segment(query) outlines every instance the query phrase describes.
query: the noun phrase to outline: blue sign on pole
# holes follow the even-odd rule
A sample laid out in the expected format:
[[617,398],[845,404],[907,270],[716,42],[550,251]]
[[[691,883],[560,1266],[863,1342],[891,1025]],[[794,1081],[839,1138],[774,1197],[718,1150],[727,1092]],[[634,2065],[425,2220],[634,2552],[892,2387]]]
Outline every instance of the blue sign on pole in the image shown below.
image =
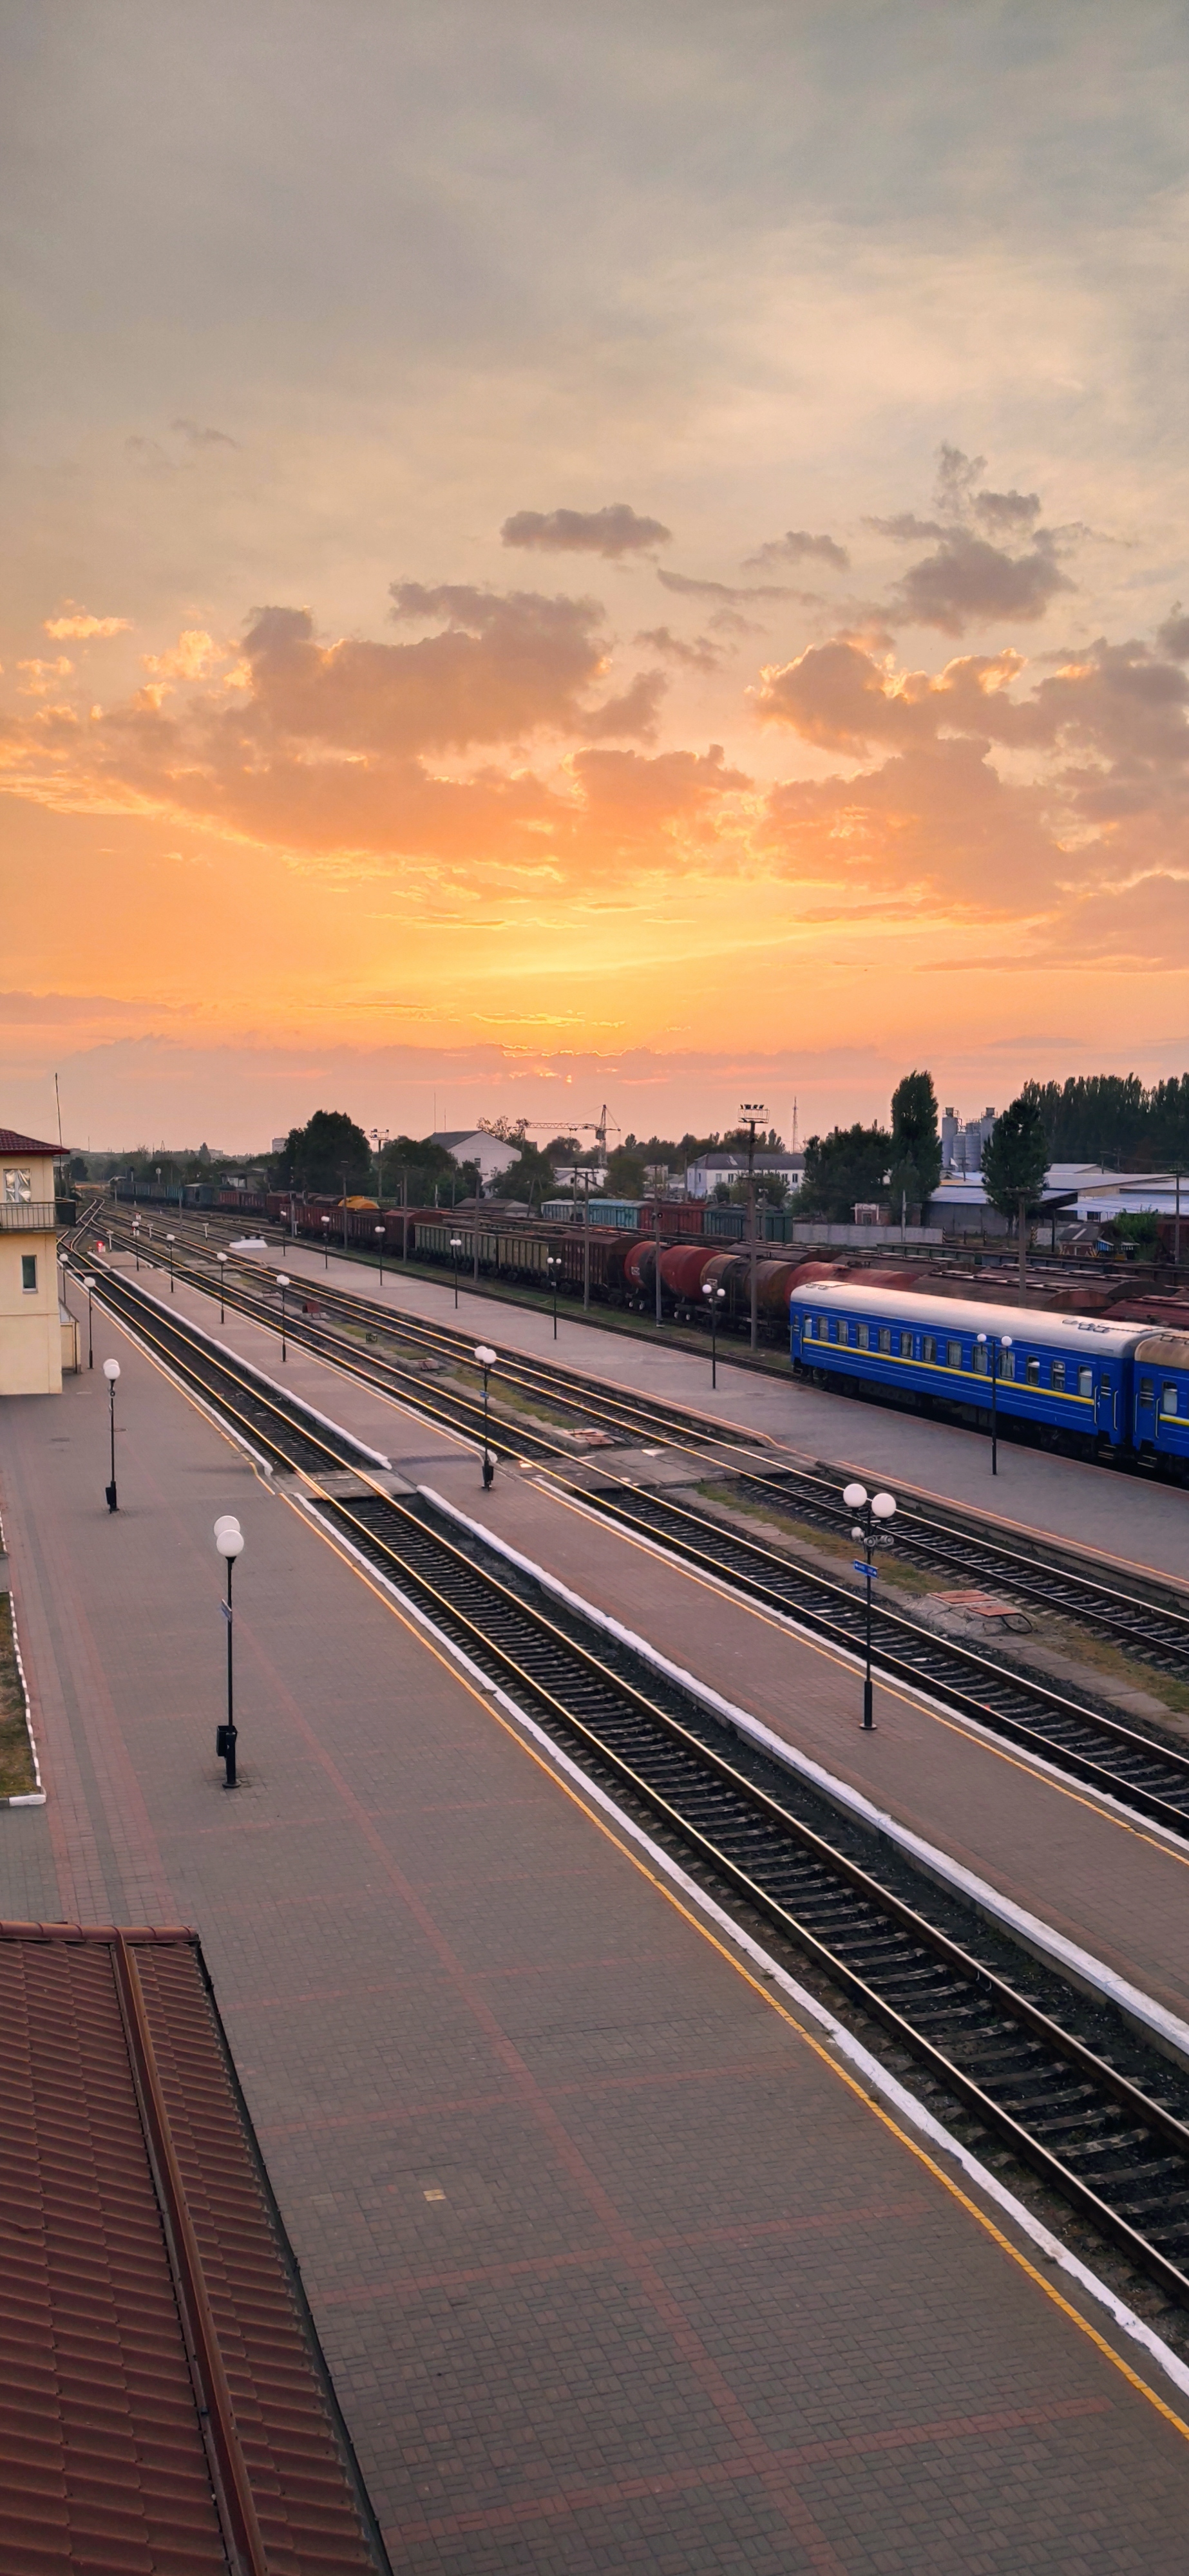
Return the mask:
[[219,1605],[220,1613],[229,1626],[232,1621],[232,1610],[226,1601],[220,1601]]
[[853,1563],[853,1569],[861,1575],[869,1579],[878,1579],[879,1569],[862,1561],[856,1560]]

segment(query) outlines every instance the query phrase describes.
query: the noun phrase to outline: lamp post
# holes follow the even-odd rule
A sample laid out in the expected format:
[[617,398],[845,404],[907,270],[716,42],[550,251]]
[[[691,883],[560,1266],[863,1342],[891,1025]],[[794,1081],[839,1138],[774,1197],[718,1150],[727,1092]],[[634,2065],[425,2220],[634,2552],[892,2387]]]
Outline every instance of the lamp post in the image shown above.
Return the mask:
[[277,1281],[281,1302],[281,1356],[283,1364],[287,1359],[286,1324],[286,1293],[291,1283],[287,1274],[278,1274]]
[[1009,1333],[1001,1336],[979,1332],[976,1338],[979,1345],[987,1347],[989,1352],[991,1399],[991,1451],[993,1476],[997,1476],[997,1395],[998,1361],[1000,1352],[1010,1350],[1013,1346],[1013,1338]]
[[323,1215],[320,1221],[323,1231],[324,1255],[324,1267],[328,1272],[328,1248],[330,1219],[328,1215]]
[[132,1222],[132,1228],[134,1243],[134,1253],[136,1269],[139,1273],[139,1241],[141,1221],[138,1215],[134,1215]]
[[347,1204],[348,1184],[348,1174],[344,1169],[341,1175],[343,1190],[342,1204],[343,1212],[343,1249],[345,1255],[348,1249],[348,1208]]
[[92,1294],[96,1283],[93,1275],[85,1275],[82,1283],[88,1294],[88,1368],[93,1370],[93,1321]]
[[484,1490],[489,1490],[493,1482],[495,1464],[488,1447],[489,1402],[489,1373],[496,1364],[497,1356],[495,1350],[485,1345],[477,1345],[473,1356],[483,1372],[483,1395],[484,1417],[482,1479]]
[[103,1364],[103,1372],[107,1380],[109,1389],[110,1459],[110,1482],[106,1489],[106,1500],[110,1513],[116,1513],[118,1506],[116,1474],[114,1405],[115,1387],[121,1373],[118,1361],[110,1356]]
[[741,1103],[741,1116],[748,1128],[748,1194],[750,1253],[750,1346],[754,1355],[758,1344],[758,1297],[755,1182],[755,1144],[757,1123],[766,1119],[768,1113],[764,1103]]
[[453,1234],[450,1239],[450,1246],[452,1254],[452,1267],[455,1308],[457,1311],[459,1302],[458,1281],[458,1253],[461,1247],[461,1238]]
[[880,1492],[869,1498],[865,1487],[856,1482],[843,1489],[843,1503],[856,1515],[851,1537],[865,1543],[865,1560],[856,1562],[855,1569],[865,1577],[865,1668],[862,1731],[874,1731],[871,1663],[872,1659],[871,1621],[872,1609],[872,1583],[879,1571],[870,1562],[870,1554],[875,1544],[891,1545],[890,1533],[885,1537],[881,1535],[878,1525],[891,1520],[897,1508],[894,1497],[886,1492]]
[[236,1753],[237,1731],[234,1719],[233,1622],[232,1582],[233,1564],[243,1550],[245,1542],[238,1522],[232,1515],[224,1515],[213,1525],[216,1550],[226,1563],[226,1601],[220,1605],[227,1632],[227,1720],[216,1727],[216,1757],[225,1761],[225,1785],[229,1789],[236,1785]]
[[556,1255],[548,1255],[546,1259],[546,1268],[552,1284],[553,1318],[553,1339],[557,1338],[558,1326],[557,1313],[558,1279],[561,1263]]
[[225,1282],[225,1272],[228,1257],[226,1253],[218,1252],[216,1258],[218,1269],[220,1300],[220,1324],[225,1322],[224,1302]]
[[380,1223],[374,1229],[379,1255],[379,1283],[382,1289],[383,1281],[383,1251],[385,1235],[385,1227]]
[[174,1251],[175,1237],[173,1233],[168,1233],[166,1238],[169,1248],[169,1260],[171,1297],[174,1293]]
[[712,1343],[712,1390],[716,1390],[716,1340],[717,1318],[719,1306],[725,1298],[725,1289],[710,1282],[703,1285],[703,1293],[709,1302]]

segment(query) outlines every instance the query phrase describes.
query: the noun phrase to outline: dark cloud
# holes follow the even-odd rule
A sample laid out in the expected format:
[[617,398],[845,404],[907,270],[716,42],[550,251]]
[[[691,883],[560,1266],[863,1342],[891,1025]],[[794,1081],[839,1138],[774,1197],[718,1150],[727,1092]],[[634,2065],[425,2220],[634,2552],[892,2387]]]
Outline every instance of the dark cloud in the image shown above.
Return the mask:
[[673,635],[666,625],[641,632],[634,639],[637,646],[645,646],[681,666],[708,672],[719,668],[722,658],[722,652],[705,635],[688,642]]
[[1184,613],[1179,600],[1157,631],[1157,642],[1171,659],[1178,662],[1189,661],[1189,616]]
[[1001,619],[1034,622],[1044,616],[1053,597],[1075,587],[1057,561],[1052,540],[1039,530],[1030,552],[1015,557],[965,528],[946,532],[934,552],[909,568],[888,602],[888,614],[899,621],[929,626],[952,636],[962,635],[968,627]]
[[814,605],[819,605],[817,595],[778,585],[757,585],[736,587],[709,580],[701,580],[658,568],[657,579],[664,587],[677,595],[711,599],[727,604],[764,599],[791,599]]
[[807,560],[818,560],[838,570],[849,570],[850,559],[847,551],[827,534],[814,535],[807,532],[790,530],[779,539],[766,542],[755,555],[746,559],[745,568],[760,569]]
[[1004,493],[985,490],[974,496],[972,507],[975,514],[985,527],[997,534],[1028,531],[1039,516],[1041,504],[1038,494],[1022,494],[1014,490]]
[[238,448],[239,442],[229,435],[214,427],[200,425],[188,419],[178,417],[171,425],[174,431],[182,435],[190,446],[201,449],[217,445],[225,445],[234,449]]
[[547,513],[525,510],[508,517],[500,531],[504,546],[546,551],[586,552],[614,559],[671,542],[671,531],[658,520],[638,515],[628,504],[620,502],[591,513],[562,508]]

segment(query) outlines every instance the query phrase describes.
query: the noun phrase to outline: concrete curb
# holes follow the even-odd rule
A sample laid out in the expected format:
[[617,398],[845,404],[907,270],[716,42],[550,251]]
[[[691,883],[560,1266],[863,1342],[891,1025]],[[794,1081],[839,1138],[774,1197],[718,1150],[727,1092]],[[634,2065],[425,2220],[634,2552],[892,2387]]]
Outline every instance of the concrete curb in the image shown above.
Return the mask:
[[[1061,2272],[1110,2317],[1113,2324],[1163,2372],[1183,2396],[1189,2396],[1189,2366],[1081,2260],[1066,2249],[967,2147],[948,2133],[933,2116],[874,2056],[705,1892],[580,1768],[500,1685],[492,1681],[409,1597],[333,1524],[323,1518],[313,1497],[303,1497],[300,1506],[328,1540],[398,1605],[403,1615],[426,1633],[483,1697],[497,1704],[541,1754],[645,1856],[651,1871],[675,1887],[689,1908],[702,1916],[809,2020],[867,2093],[895,2112],[897,2119],[926,2139],[933,2154],[955,2162],[966,2178],[1019,2230],[1047,2266]],[[446,1515],[464,1524],[466,1516],[443,1504]],[[518,1553],[500,1542],[497,1551],[514,1560]],[[432,1499],[431,1488],[417,1489]]]
[[1189,2026],[1110,1968],[895,1819],[754,1717],[666,1658],[647,1641],[592,1604],[429,1487],[419,1485],[418,1492],[438,1510],[565,1603],[691,1695],[743,1736],[898,1848],[931,1877],[953,1891],[1084,1990],[1110,2002],[1143,2035],[1189,2070]]

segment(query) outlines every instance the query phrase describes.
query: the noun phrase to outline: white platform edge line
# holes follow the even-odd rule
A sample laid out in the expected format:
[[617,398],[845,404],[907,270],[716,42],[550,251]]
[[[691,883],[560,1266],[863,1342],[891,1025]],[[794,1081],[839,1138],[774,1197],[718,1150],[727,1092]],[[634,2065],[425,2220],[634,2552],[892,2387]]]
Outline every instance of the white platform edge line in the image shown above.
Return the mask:
[[756,1718],[668,1659],[647,1641],[568,1588],[561,1581],[429,1487],[420,1485],[416,1490],[441,1511],[587,1619],[618,1640],[760,1747],[905,1851],[1031,1943],[1093,1985],[1104,1997],[1171,2043],[1189,2062],[1189,2025],[1110,1968],[908,1828]]
[[[374,1450],[331,1417],[324,1414],[302,1397],[296,1395],[230,1346],[221,1341],[188,1315],[184,1321],[208,1346],[233,1362],[239,1368],[245,1370],[272,1393],[285,1397],[288,1402],[306,1412],[310,1418],[346,1442],[371,1464],[387,1472],[394,1472],[394,1462],[387,1456]],[[167,1316],[171,1311],[169,1303],[143,1287],[139,1292]],[[123,1319],[110,1315],[109,1320],[118,1322]]]
[[321,1513],[313,1497],[302,1497],[299,1506],[372,1582],[378,1583],[416,1624],[426,1631],[484,1696],[497,1702],[549,1761],[646,1854],[651,1868],[672,1882],[689,1905],[704,1915],[823,2032],[870,2092],[878,2092],[907,2124],[920,2132],[938,2154],[948,2156],[1036,2247],[1043,2260],[1062,2271],[1108,2314],[1116,2326],[1166,2373],[1183,2395],[1189,2395],[1189,2366],[1085,2264],[1062,2245],[1025,2206],[818,2002],[663,1851],[547,1734],[498,1684],[493,1683],[441,1629]]
[[[1136,1832],[1141,1832],[1183,1858],[1189,1845],[1189,1821],[1184,1835],[1137,1810],[1097,1785],[1079,1780],[1077,1775],[942,1700],[934,1697],[925,1686],[890,1674],[873,1653],[872,1675],[877,1685],[1002,1753],[1007,1749],[1013,1759]],[[612,1529],[665,1564],[696,1579],[719,1596],[778,1627],[861,1674],[864,1660],[857,1650],[802,1623],[796,1616],[743,1592],[712,1570],[695,1566],[652,1533],[617,1522],[592,1507],[578,1490],[562,1485],[559,1472],[542,1465],[534,1479],[594,1526]]]
[[14,1597],[10,1588],[8,1596],[13,1649],[24,1705],[25,1721],[36,1785],[34,1792],[13,1794],[0,1801],[6,1809],[44,1805],[47,1801],[40,1766],[29,1683],[21,1649]]

